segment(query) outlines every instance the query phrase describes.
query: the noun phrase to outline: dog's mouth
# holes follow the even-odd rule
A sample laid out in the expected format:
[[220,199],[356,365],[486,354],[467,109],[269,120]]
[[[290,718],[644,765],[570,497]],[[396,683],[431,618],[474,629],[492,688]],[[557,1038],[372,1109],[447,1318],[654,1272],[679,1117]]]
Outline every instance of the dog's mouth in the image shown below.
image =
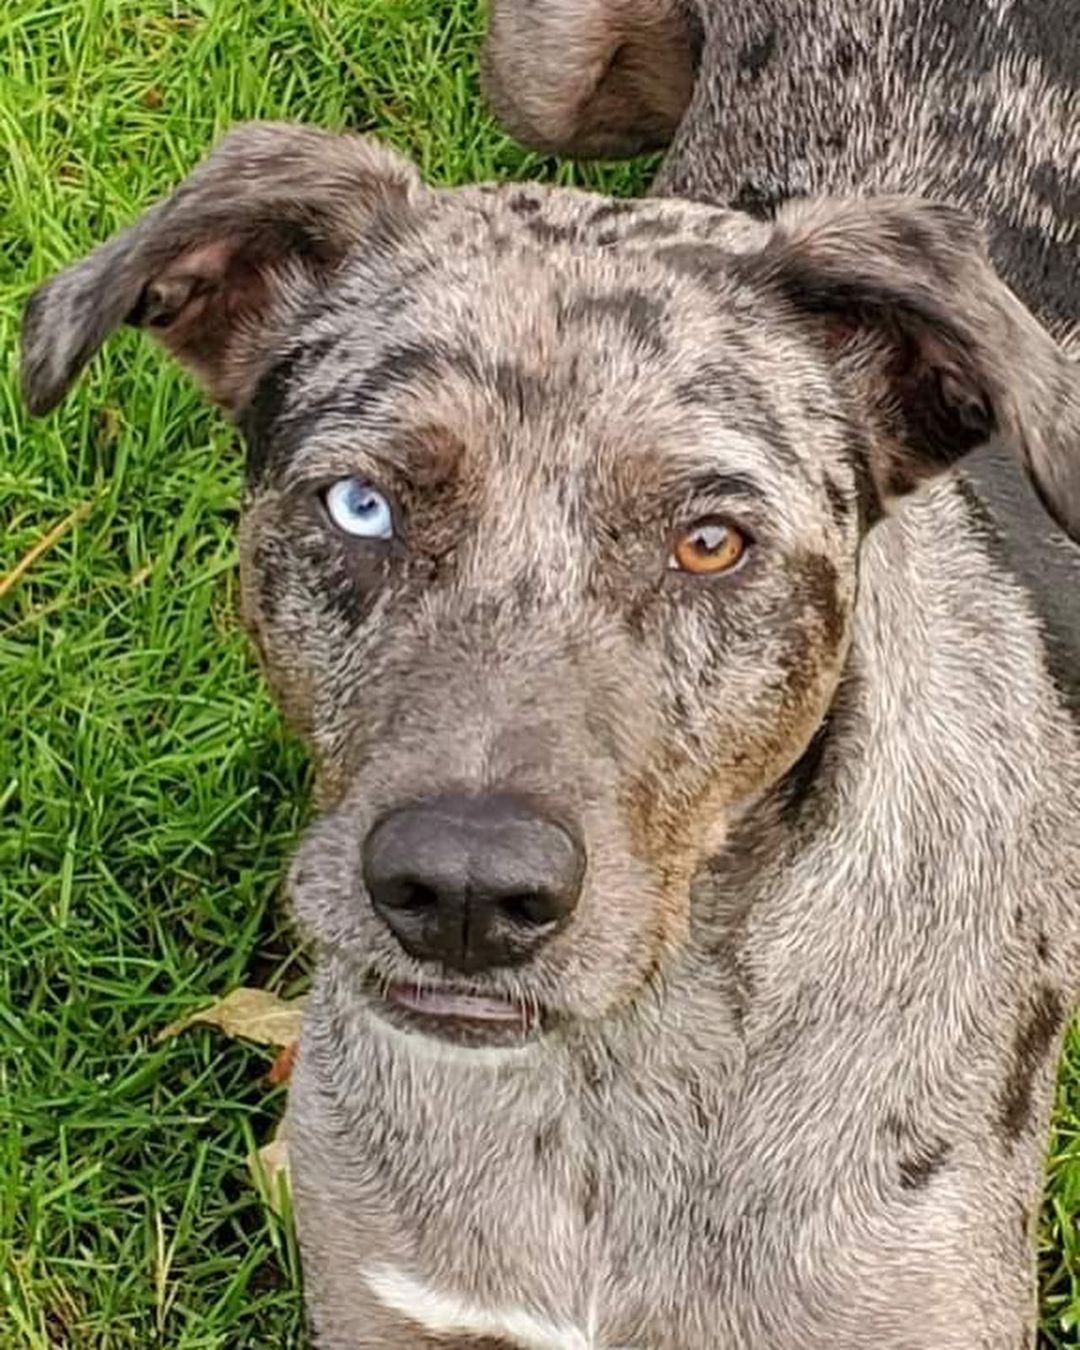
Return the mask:
[[483,991],[447,984],[423,984],[393,983],[376,990],[379,1016],[401,1030],[427,1035],[459,1046],[510,1047],[529,1041],[542,1033],[546,1021],[544,1010],[530,1002],[495,991]]

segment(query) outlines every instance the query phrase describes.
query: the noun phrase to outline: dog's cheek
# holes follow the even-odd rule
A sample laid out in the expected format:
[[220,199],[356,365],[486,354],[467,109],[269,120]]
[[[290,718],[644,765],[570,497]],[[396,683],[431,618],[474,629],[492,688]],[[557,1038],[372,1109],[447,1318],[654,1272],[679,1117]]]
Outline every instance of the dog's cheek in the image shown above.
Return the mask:
[[682,618],[672,615],[665,627],[664,650],[653,737],[646,756],[622,797],[634,846],[648,859],[665,892],[681,892],[702,856],[721,847],[730,810],[773,784],[800,757],[825,715],[839,680],[848,641],[853,584],[832,561],[815,555],[791,559],[759,595],[726,596],[718,590]]
[[241,596],[243,621],[253,641],[270,689],[293,728],[306,740],[320,762],[325,758],[326,743],[335,740],[337,715],[351,703],[348,693],[363,666],[373,611],[396,565],[387,548],[359,545],[329,533],[312,501],[292,501],[268,491],[248,508],[241,530]]
[[730,693],[716,740],[717,761],[722,767],[717,779],[724,792],[724,809],[737,808],[777,783],[803,755],[831,706],[841,677],[849,641],[850,606],[840,604],[831,588],[826,602],[820,605],[803,590],[793,595],[772,628],[766,650],[760,653],[752,646],[742,653],[731,670]]
[[312,631],[311,602],[289,543],[284,521],[270,503],[249,510],[241,527],[240,552],[241,616],[272,694],[293,729],[304,739],[310,741],[313,728],[313,693],[312,670],[318,654],[312,649],[318,635]]

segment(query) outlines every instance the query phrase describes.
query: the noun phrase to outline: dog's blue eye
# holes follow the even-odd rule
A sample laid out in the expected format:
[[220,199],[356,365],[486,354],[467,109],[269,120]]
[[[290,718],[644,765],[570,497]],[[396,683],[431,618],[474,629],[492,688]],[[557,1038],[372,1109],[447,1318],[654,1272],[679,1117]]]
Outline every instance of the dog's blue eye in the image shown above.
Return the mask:
[[332,520],[344,532],[357,538],[388,539],[393,533],[393,520],[390,506],[386,498],[374,488],[357,478],[345,478],[331,485],[325,495],[326,506]]

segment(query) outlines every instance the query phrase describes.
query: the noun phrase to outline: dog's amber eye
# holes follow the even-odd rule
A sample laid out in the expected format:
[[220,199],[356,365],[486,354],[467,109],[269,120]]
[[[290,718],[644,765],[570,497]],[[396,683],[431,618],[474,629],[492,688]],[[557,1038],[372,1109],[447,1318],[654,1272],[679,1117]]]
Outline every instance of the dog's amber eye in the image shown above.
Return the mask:
[[746,537],[730,523],[717,518],[706,518],[695,523],[676,537],[671,562],[673,568],[696,575],[708,575],[730,572],[740,564],[745,556],[748,545]]

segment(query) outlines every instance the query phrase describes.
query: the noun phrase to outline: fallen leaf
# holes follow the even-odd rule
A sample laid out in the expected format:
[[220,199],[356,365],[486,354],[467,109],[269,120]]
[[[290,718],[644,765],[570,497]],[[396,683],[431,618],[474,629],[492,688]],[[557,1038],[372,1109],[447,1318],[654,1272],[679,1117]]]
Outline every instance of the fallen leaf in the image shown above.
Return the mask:
[[304,997],[286,1000],[266,990],[241,987],[206,1008],[168,1026],[159,1035],[159,1039],[175,1036],[195,1025],[209,1025],[217,1027],[226,1035],[276,1047],[288,1047],[299,1038]]
[[286,1113],[271,1141],[249,1156],[248,1167],[256,1188],[271,1211],[281,1217],[286,1210],[291,1196],[291,1183],[287,1144],[287,1126],[288,1116]]

